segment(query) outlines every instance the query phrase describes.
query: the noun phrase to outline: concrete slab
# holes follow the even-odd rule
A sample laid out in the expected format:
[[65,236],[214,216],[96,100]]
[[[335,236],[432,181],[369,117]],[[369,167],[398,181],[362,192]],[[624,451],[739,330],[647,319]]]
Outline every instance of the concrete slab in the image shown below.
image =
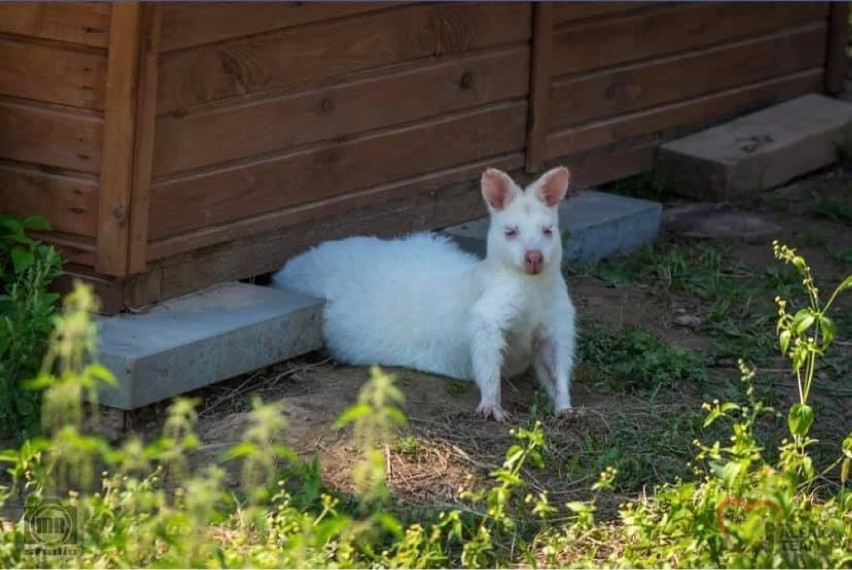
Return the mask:
[[657,153],[655,171],[660,182],[678,194],[709,201],[727,200],[762,191],[782,184],[793,178],[826,166],[837,160],[838,147],[852,144],[852,104],[815,94],[805,96],[771,107],[722,125],[662,145]]
[[174,396],[317,349],[322,346],[321,321],[322,301],[294,293],[242,283],[227,283],[163,303],[144,314],[122,314],[100,320],[100,356],[104,365],[111,369],[118,379],[119,388],[106,388],[98,395],[101,404],[126,410],[133,409]]
[[[661,229],[662,205],[654,202],[591,190],[587,190],[560,203],[560,226],[567,241],[564,252],[564,262],[585,262],[622,254],[627,254],[656,239]],[[450,236],[464,249],[480,256],[485,256],[488,217],[444,229],[444,233]]]

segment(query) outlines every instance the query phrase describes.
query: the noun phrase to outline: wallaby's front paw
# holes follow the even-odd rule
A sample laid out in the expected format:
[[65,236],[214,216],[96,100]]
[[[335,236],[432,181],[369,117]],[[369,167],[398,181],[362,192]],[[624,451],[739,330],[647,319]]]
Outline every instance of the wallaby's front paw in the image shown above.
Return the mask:
[[492,417],[497,421],[503,423],[511,421],[511,417],[510,413],[502,409],[499,404],[488,404],[482,403],[477,407],[477,412],[485,419]]

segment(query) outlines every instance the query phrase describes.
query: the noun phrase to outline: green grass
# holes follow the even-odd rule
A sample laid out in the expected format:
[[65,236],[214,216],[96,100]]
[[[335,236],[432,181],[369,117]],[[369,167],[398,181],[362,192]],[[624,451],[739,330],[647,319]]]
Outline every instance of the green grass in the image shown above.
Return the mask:
[[581,326],[578,347],[579,360],[586,365],[593,366],[600,371],[599,379],[595,384],[595,388],[621,393],[640,391],[656,392],[662,388],[672,388],[681,382],[700,383],[708,380],[707,359],[691,350],[666,343],[648,331],[637,327],[628,327],[616,333],[609,332],[601,326]]
[[776,294],[801,297],[799,280],[791,267],[771,266],[762,272],[756,271],[729,257],[729,247],[723,243],[716,245],[699,244],[668,239],[645,247],[631,256],[592,264],[578,271],[596,277],[614,288],[630,283],[643,284],[650,293],[665,303],[677,299],[704,320],[700,330],[714,340],[716,348],[711,356],[715,360],[742,357],[759,364],[765,364],[774,349],[774,342],[768,335],[775,312],[772,300]]

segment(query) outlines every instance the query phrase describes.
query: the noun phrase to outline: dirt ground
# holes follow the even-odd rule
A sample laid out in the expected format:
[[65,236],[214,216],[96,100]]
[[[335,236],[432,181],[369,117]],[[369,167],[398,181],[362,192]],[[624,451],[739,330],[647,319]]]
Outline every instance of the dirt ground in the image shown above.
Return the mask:
[[[190,394],[200,400],[198,432],[204,444],[196,462],[214,460],[238,439],[247,426],[252,396],[260,396],[265,402],[282,400],[289,422],[287,440],[304,458],[319,457],[325,484],[346,492],[350,487],[350,468],[358,457],[351,440],[351,430],[335,431],[331,426],[339,415],[356,400],[359,390],[370,374],[367,369],[339,366],[318,352]],[[404,410],[410,424],[397,443],[385,449],[389,481],[395,495],[407,503],[437,505],[451,503],[461,485],[482,480],[500,463],[512,439],[509,426],[482,420],[473,413],[479,397],[475,385],[402,369],[392,369],[405,396]],[[572,457],[589,458],[584,447],[621,429],[638,430],[653,439],[655,422],[699,409],[702,401],[723,396],[725,387],[739,377],[732,358],[710,363],[712,380],[699,386],[687,383],[666,387],[650,395],[599,389],[598,372],[581,362],[573,381],[572,400],[582,413],[567,422],[559,422],[543,412],[533,375],[503,385],[504,406],[514,414],[514,425],[527,425],[536,417],[544,420],[556,467],[528,475],[533,487],[550,489],[551,496],[560,501],[584,496],[593,481],[590,470],[569,469]],[[778,237],[804,254],[812,265],[818,283],[827,289],[852,271],[852,220],[848,218],[852,200],[852,170],[835,168],[809,176],[739,205],[743,210],[781,227]],[[685,294],[661,292],[655,282],[603,280],[595,271],[568,271],[568,282],[583,328],[597,324],[615,332],[634,324],[675,345],[686,347],[710,358],[717,343],[701,326],[680,326],[683,315],[706,315],[709,302]],[[691,246],[697,242],[723,250],[727,261],[758,277],[779,264],[773,258],[769,238],[750,242],[740,239],[686,240],[664,233],[660,242]],[[100,429],[118,440],[130,430],[150,439],[160,432],[167,404],[158,404],[127,414],[106,412]],[[842,368],[832,377],[819,377],[840,392],[822,391],[830,421],[846,431],[852,428],[847,410],[852,409],[848,371]],[[774,387],[786,401],[794,395],[794,383],[780,359],[774,359],[762,368],[778,380]],[[847,358],[852,354],[849,294],[834,316],[843,322],[836,350]],[[655,476],[666,471],[665,457],[656,458],[655,442],[647,453],[654,455],[647,463]],[[690,446],[689,438],[671,442],[674,447]],[[765,335],[774,336],[773,320],[766,325]],[[772,297],[760,300],[771,307]]]

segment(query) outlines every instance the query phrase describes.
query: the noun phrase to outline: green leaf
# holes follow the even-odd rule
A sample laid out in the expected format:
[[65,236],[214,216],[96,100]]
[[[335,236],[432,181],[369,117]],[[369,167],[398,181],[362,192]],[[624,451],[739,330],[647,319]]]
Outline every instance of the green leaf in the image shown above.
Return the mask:
[[258,446],[254,443],[249,441],[242,441],[234,446],[225,453],[225,459],[233,459],[252,455],[256,454],[259,450]]
[[355,405],[354,405],[345,411],[334,424],[334,429],[339,429],[361,418],[369,416],[373,413],[372,409],[367,403],[360,403]]
[[27,248],[16,246],[11,249],[10,256],[13,262],[14,269],[16,273],[21,273],[33,265],[35,259],[33,253]]
[[796,403],[791,408],[788,415],[788,426],[791,433],[795,436],[803,436],[807,434],[813,423],[814,417],[814,413],[812,408],[806,404]]
[[27,218],[23,220],[22,225],[25,230],[38,231],[50,231],[52,228],[50,224],[44,217],[40,216],[33,216]]
[[722,465],[714,463],[710,466],[714,475],[723,481],[728,488],[733,487],[736,480],[744,467],[738,463],[732,461]]
[[801,334],[811,327],[817,318],[810,309],[802,309],[797,312],[793,320],[792,325],[793,330],[798,334]]
[[388,531],[390,532],[398,538],[403,537],[403,528],[398,519],[388,513],[380,512],[376,514],[377,522]]
[[822,349],[824,350],[829,346],[836,336],[836,329],[834,324],[828,316],[820,315],[818,322],[818,326],[823,338],[822,341]]
[[791,330],[784,330],[780,333],[779,338],[780,349],[782,355],[786,355],[789,345],[791,338]]
[[843,291],[847,289],[852,288],[852,275],[848,275],[844,280],[838,287],[838,292]]
[[841,467],[841,475],[840,477],[842,486],[843,484],[844,486],[849,478],[850,466],[852,462],[849,457],[845,457],[842,462]]

